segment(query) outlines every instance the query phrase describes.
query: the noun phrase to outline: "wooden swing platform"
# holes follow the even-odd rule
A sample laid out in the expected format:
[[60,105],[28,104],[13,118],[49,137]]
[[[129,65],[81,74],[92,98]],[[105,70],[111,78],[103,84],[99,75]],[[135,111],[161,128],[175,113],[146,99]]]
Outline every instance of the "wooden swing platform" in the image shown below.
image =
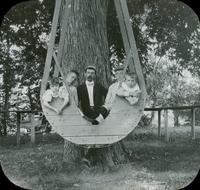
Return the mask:
[[[60,37],[59,43],[57,46],[55,43],[56,34],[58,25],[59,16],[63,1],[61,0],[57,0],[56,2],[53,20],[52,25],[51,34],[45,65],[43,77],[41,87],[40,96],[42,107],[44,114],[54,130],[59,134],[65,139],[77,144],[82,145],[100,145],[111,144],[120,140],[127,136],[137,125],[143,113],[145,105],[146,97],[146,89],[142,71],[137,50],[136,43],[133,33],[130,18],[126,1],[122,0],[114,0],[117,15],[119,22],[120,27],[125,50],[126,54],[126,66],[124,70],[124,75],[126,71],[127,66],[131,72],[135,72],[137,75],[140,88],[142,92],[137,105],[131,106],[126,100],[122,98],[116,97],[113,107],[109,115],[103,123],[99,125],[93,125],[82,118],[78,109],[74,103],[72,102],[64,109],[62,115],[56,115],[55,113],[44,106],[42,100],[42,96],[46,89],[46,85],[48,81],[52,59],[53,59],[57,67],[55,67],[60,73],[64,80],[65,77],[62,72],[62,69],[60,65],[62,56],[61,54],[63,47],[63,41],[67,25],[64,22]],[[67,0],[64,9],[62,9],[66,18],[68,14],[68,2]],[[51,104],[56,107],[60,106],[63,102],[58,99]],[[58,47],[58,52],[55,51],[55,47]],[[66,88],[69,89],[69,87],[65,84]]]
[[[128,103],[128,101],[120,97],[116,97],[113,107],[109,115],[101,124],[97,125],[93,125],[89,122],[83,118],[82,118],[78,109],[73,103],[69,104],[63,111],[61,115],[58,115],[54,112],[43,106],[43,110],[46,117],[49,122],[55,131],[59,134],[64,138],[74,143],[79,144],[91,145],[96,144],[100,145],[105,144],[111,144],[120,140],[127,136],[137,125],[143,113],[143,110],[139,104],[132,106]],[[58,107],[62,104],[62,100],[58,98],[56,101],[52,102],[52,106]]]

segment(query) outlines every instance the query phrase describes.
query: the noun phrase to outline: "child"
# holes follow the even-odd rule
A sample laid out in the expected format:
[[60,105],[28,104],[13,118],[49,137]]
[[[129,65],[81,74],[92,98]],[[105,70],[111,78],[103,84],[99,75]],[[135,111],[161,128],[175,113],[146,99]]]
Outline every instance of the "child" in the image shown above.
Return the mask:
[[[59,78],[57,77],[55,77],[51,79],[49,83],[50,87],[50,89],[47,89],[43,95],[42,98],[42,102],[43,100],[44,106],[45,106],[50,109],[57,113],[59,115],[62,111],[65,106],[69,103],[69,95],[70,94],[66,93],[67,94],[61,93],[61,91],[59,87]],[[50,104],[53,100],[54,99],[58,99],[56,98],[60,98],[64,99],[64,102],[60,108],[57,108],[53,106]]]
[[136,75],[134,74],[125,74],[125,80],[126,81],[122,82],[121,86],[117,91],[117,95],[123,97],[125,97],[126,100],[128,100],[128,102],[132,105],[136,104],[138,102],[139,96],[141,92],[141,91],[136,81]]
[[116,73],[116,82],[111,85],[108,90],[108,93],[106,97],[105,103],[102,107],[102,109],[105,111],[101,113],[105,113],[103,117],[105,119],[108,115],[112,107],[112,105],[115,99],[116,95],[121,96],[119,97],[124,97],[128,100],[131,105],[133,105],[138,102],[138,98],[141,92],[139,87],[137,83],[136,82],[136,75],[132,74],[125,74],[125,80],[123,77],[123,68],[119,68],[115,71]]
[[117,93],[117,91],[119,87],[121,82],[123,82],[124,78],[123,80],[123,67],[118,67],[120,68],[116,68],[115,71],[115,76],[116,80],[113,84],[112,83],[109,87],[107,95],[105,101],[104,107],[108,110],[110,110],[114,101],[115,97]]
[[101,109],[100,114],[96,119],[97,122],[99,123],[103,122],[106,117],[108,116],[113,104],[115,97],[117,93],[117,90],[120,84],[123,80],[123,69],[124,71],[123,67],[119,67],[115,69],[115,76],[116,80],[113,84],[109,86],[108,92],[106,97],[104,105],[99,109]]
[[[71,97],[74,101],[73,104],[74,102],[77,107],[78,105],[78,100],[77,91],[76,87],[78,83],[78,73],[75,71],[71,71],[67,74],[66,78],[66,82],[69,88]],[[65,85],[64,84],[61,88],[60,86],[59,92],[62,97],[66,96],[66,94],[69,98],[69,93]]]

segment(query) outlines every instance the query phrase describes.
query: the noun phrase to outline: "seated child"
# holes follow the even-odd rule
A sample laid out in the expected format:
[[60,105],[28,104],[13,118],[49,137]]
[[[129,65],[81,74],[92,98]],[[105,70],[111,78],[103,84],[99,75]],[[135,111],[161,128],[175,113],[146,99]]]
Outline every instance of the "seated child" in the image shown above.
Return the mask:
[[[78,106],[78,102],[77,89],[76,89],[78,77],[78,73],[74,71],[71,71],[67,74],[66,79],[66,83],[69,88],[70,92],[70,96],[74,101],[72,102],[76,104],[76,106]],[[63,97],[67,95],[68,97],[69,95],[69,93],[67,89],[65,84],[61,87],[60,87],[59,91],[61,96]]]
[[121,81],[123,81],[123,68],[121,67],[119,67],[115,69],[115,74],[116,80],[113,84],[112,83],[109,87],[107,95],[105,101],[104,105],[101,108],[101,113],[96,119],[97,122],[100,123],[108,116],[110,111],[116,95],[118,87],[119,87]]
[[110,86],[108,90],[108,94],[107,94],[105,102],[103,106],[102,107],[104,115],[103,114],[104,119],[107,117],[112,107],[112,105],[115,99],[116,95],[121,96],[119,97],[124,97],[129,101],[131,105],[133,105],[138,102],[139,96],[141,92],[139,87],[137,83],[136,82],[136,75],[130,74],[125,74],[125,80],[123,77],[123,69],[117,69],[116,72],[116,82],[111,85]]
[[[59,79],[58,77],[54,77],[49,81],[50,89],[47,89],[44,93],[42,97],[42,102],[43,100],[44,106],[45,106],[50,109],[57,113],[58,115],[61,114],[61,113],[63,109],[69,102],[69,94],[67,93],[68,94],[61,93],[61,91],[59,87]],[[56,108],[50,104],[53,100],[54,99],[58,99],[56,98],[60,98],[64,99],[64,102],[60,108]]]
[[108,92],[106,97],[105,102],[103,106],[108,110],[110,110],[114,101],[115,97],[117,93],[117,91],[119,87],[121,82],[123,82],[124,78],[123,77],[123,68],[121,67],[116,69],[115,68],[115,73],[116,81],[112,84],[109,86]]
[[128,102],[132,105],[136,104],[138,101],[140,93],[141,95],[141,91],[139,87],[139,86],[136,81],[136,75],[134,74],[125,74],[125,80],[126,81],[122,82],[121,86],[117,91],[117,95],[123,97],[125,97],[126,100],[128,100]]

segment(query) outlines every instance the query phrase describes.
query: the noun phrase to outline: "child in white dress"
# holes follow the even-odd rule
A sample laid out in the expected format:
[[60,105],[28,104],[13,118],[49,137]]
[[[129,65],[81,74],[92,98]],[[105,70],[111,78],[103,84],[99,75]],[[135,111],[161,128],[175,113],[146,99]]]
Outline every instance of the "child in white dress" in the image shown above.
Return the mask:
[[[70,97],[74,100],[69,102],[71,103],[75,103],[76,106],[78,106],[78,100],[77,91],[76,87],[78,83],[78,73],[74,71],[70,71],[67,75],[66,78],[66,82],[69,88],[70,92]],[[61,88],[60,86],[59,92],[62,97],[67,96],[69,97],[69,93],[65,85],[65,83]]]
[[[45,106],[58,114],[58,115],[61,114],[61,113],[63,109],[69,102],[69,94],[67,93],[63,93],[59,86],[59,78],[57,77],[52,78],[49,82],[50,88],[46,90],[42,97],[42,99],[44,106]],[[59,108],[57,108],[51,105],[51,101],[52,103],[53,99],[56,99],[59,98],[64,99],[64,101],[61,107]]]
[[137,85],[136,76],[135,74],[125,74],[125,79],[122,83],[120,88],[118,89],[116,94],[119,96],[124,97],[125,97],[126,100],[132,105],[136,104],[138,102],[140,94],[141,94],[141,91],[138,84]]
[[109,86],[108,92],[106,97],[105,102],[103,106],[104,107],[108,110],[110,110],[112,107],[112,105],[114,101],[116,95],[119,87],[120,86],[120,82],[123,82],[124,81],[123,74],[123,67],[118,67],[120,68],[115,69],[115,73],[116,81],[112,84]]
[[[110,86],[106,98],[105,103],[102,107],[106,109],[105,113],[107,113],[106,116],[106,118],[108,114],[111,109],[116,96],[124,97],[131,105],[133,105],[137,103],[141,92],[139,87],[136,81],[136,75],[134,74],[125,74],[124,79],[123,76],[123,71],[122,69],[118,69],[117,71],[116,69],[117,78],[116,76],[117,81]],[[105,117],[104,118],[105,120]]]
[[108,116],[111,109],[117,93],[118,88],[120,84],[123,80],[123,67],[119,67],[115,69],[115,76],[116,80],[113,84],[112,83],[109,87],[107,95],[105,101],[104,105],[101,108],[101,114],[96,119],[99,123],[103,122],[106,117]]

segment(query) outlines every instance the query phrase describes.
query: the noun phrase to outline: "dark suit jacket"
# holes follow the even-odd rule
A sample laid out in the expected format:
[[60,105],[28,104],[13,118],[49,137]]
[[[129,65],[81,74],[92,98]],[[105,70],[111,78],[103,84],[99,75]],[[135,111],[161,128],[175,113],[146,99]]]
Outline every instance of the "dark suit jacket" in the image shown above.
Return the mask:
[[100,108],[104,103],[107,93],[107,89],[100,84],[96,83],[94,83],[93,95],[94,101],[94,109],[92,109],[90,108],[89,97],[86,85],[85,83],[82,84],[77,87],[77,89],[79,105],[83,113],[88,117],[92,118],[96,118],[98,116],[100,112]]

